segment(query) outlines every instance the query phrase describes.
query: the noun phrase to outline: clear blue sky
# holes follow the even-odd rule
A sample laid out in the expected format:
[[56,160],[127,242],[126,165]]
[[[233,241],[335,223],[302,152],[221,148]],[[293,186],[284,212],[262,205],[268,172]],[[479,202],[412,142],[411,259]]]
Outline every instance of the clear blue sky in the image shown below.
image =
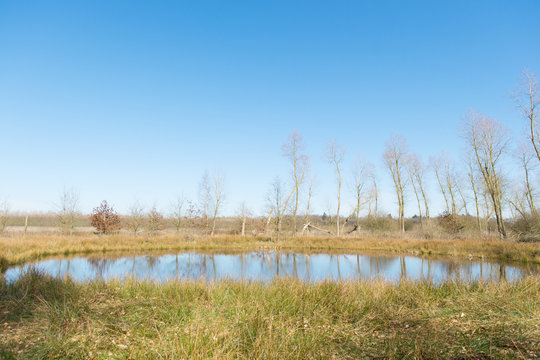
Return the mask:
[[[287,179],[289,166],[280,153],[281,145],[295,128],[303,135],[316,177],[314,211],[322,213],[335,194],[333,171],[322,155],[331,138],[346,147],[345,174],[359,152],[376,165],[383,192],[383,206],[387,212],[395,209],[391,185],[381,159],[385,141],[395,132],[405,136],[411,149],[426,159],[444,149],[457,159],[464,149],[457,132],[461,118],[471,107],[495,118],[510,128],[516,140],[525,128],[508,93],[516,87],[523,67],[540,73],[540,1],[268,1],[0,1],[0,198],[7,198],[13,208],[25,211],[52,211],[63,187],[73,187],[80,194],[82,211],[89,211],[104,198],[125,212],[134,200],[166,211],[172,199],[181,193],[195,200],[199,182],[204,170],[220,169],[226,176],[225,214],[232,214],[243,200],[258,214],[262,211],[269,186],[276,174]],[[430,190],[434,203],[440,203],[434,184]]]

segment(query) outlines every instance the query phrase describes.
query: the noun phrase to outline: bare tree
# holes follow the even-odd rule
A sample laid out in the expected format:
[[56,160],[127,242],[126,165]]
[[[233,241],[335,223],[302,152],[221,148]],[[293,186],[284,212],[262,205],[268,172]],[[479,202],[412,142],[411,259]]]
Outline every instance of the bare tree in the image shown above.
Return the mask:
[[516,216],[514,210],[518,212],[526,223],[529,223],[528,216],[527,207],[527,203],[526,194],[518,187],[512,191],[511,195],[506,199],[511,205],[510,209],[512,213],[513,221],[516,222]]
[[481,190],[483,209],[483,226],[485,230],[489,232],[489,221],[492,217],[494,213],[494,208],[490,199],[490,196],[485,182],[483,179],[482,173],[480,173],[480,180]]
[[[370,193],[368,205],[368,217],[374,216],[377,217],[378,215],[378,190],[377,181],[374,171],[372,175],[371,173],[371,184],[372,182]],[[372,209],[372,203],[373,205],[373,212]]]
[[198,208],[196,203],[190,200],[187,200],[186,207],[185,217],[190,225],[191,226],[199,226],[200,224],[201,214],[202,216],[201,210]]
[[[264,229],[264,233],[267,233],[272,220],[273,215],[275,211],[275,208],[271,205],[268,210],[268,215],[265,222]],[[269,200],[272,205],[272,203],[270,197],[272,193],[272,191],[270,191],[268,200]]]
[[271,219],[272,214],[275,214],[276,222],[276,228],[277,240],[279,241],[282,228],[282,224],[284,215],[288,208],[290,200],[295,192],[294,186],[289,194],[285,197],[280,177],[276,177],[273,182],[271,188],[270,192],[268,196],[268,200],[269,206],[271,210],[270,212],[269,219]]
[[305,229],[308,224],[310,224],[310,216],[311,202],[313,194],[313,177],[311,176],[309,181],[308,190],[308,196],[306,206],[305,218],[304,223],[304,227]]
[[465,138],[473,153],[476,161],[476,165],[482,176],[494,210],[496,218],[498,231],[501,237],[506,237],[506,232],[502,212],[502,201],[503,197],[502,188],[502,179],[498,165],[507,147],[509,136],[507,131],[501,124],[496,121],[477,113],[470,112],[466,121],[464,132]]
[[0,233],[4,232],[7,226],[8,220],[9,218],[10,206],[7,200],[2,200],[0,203]]
[[253,214],[251,212],[244,201],[239,205],[238,214],[241,220],[241,235],[245,237],[246,230],[246,226],[248,218]]
[[522,144],[519,154],[519,159],[524,172],[524,196],[529,209],[530,214],[533,216],[537,216],[537,212],[534,201],[534,193],[531,185],[530,176],[531,178],[530,172],[532,167],[531,162],[533,155],[528,151],[527,147]]
[[424,204],[425,214],[424,212],[426,218],[430,218],[428,202],[425,190],[424,179],[425,167],[421,161],[416,154],[412,154],[409,161],[409,175],[410,179],[417,201],[419,212],[420,221],[422,221],[422,216],[421,201],[420,196],[422,197]]
[[306,205],[304,224],[302,231],[302,235],[304,235],[305,231],[311,228],[317,229],[317,230],[326,232],[326,230],[321,229],[311,224],[311,203],[313,195],[313,181],[314,183],[313,177],[310,177],[310,179],[308,189],[308,195]]
[[443,155],[445,159],[444,166],[445,180],[448,191],[450,197],[451,207],[451,213],[456,216],[457,213],[456,198],[456,193],[457,183],[455,169],[452,162],[449,157],[447,157],[445,153],[444,155]]
[[164,227],[163,220],[164,222],[163,216],[156,208],[156,206],[153,206],[151,210],[149,211],[148,216],[148,229],[150,234],[152,235],[156,235],[159,231],[163,229]]
[[299,203],[300,188],[303,182],[308,164],[308,160],[306,155],[302,153],[304,147],[301,135],[295,130],[288,138],[288,139],[282,146],[282,154],[289,159],[291,166],[291,170],[294,186],[295,202],[292,210],[293,212],[293,234],[296,235],[297,229],[297,215]]
[[144,224],[144,209],[142,205],[137,201],[132,204],[129,210],[129,216],[126,222],[127,227],[132,231],[135,237],[141,229]]
[[267,199],[270,210],[268,219],[271,220],[272,214],[275,214],[275,223],[276,225],[275,230],[279,241],[282,223],[282,214],[281,209],[283,208],[284,198],[281,179],[277,176],[272,183],[271,188],[268,194]]
[[337,199],[336,220],[336,236],[341,236],[340,227],[340,218],[341,196],[342,179],[341,170],[341,165],[345,153],[345,149],[339,146],[335,141],[331,141],[328,146],[327,157],[329,161],[335,168],[338,185]]
[[345,220],[342,227],[342,230],[348,222],[351,217],[355,216],[356,219],[354,228],[351,232],[355,231],[359,228],[360,224],[359,220],[361,207],[369,202],[369,196],[366,196],[366,184],[371,177],[371,175],[373,172],[373,165],[360,158],[359,157],[354,165],[352,177],[353,179],[353,190],[355,202],[355,206],[352,212]]
[[66,234],[73,235],[74,230],[75,226],[75,219],[78,212],[79,198],[78,194],[72,189],[68,189],[64,188],[60,196],[59,200],[57,218],[62,233]]
[[406,185],[406,168],[408,153],[406,141],[403,137],[393,134],[392,136],[386,144],[386,150],[383,156],[387,167],[392,177],[396,193],[398,204],[398,214],[400,225],[403,233],[405,230],[404,211],[405,203],[404,192]]
[[213,214],[212,221],[212,227],[210,235],[213,236],[215,232],[216,224],[216,220],[221,204],[222,204],[224,192],[223,191],[223,176],[219,173],[215,172],[213,176],[212,191],[213,189],[213,206],[212,210]]
[[455,175],[455,188],[461,199],[462,203],[461,207],[457,209],[457,213],[460,213],[462,209],[468,217],[469,214],[467,203],[468,205],[468,203],[465,191],[466,185],[465,186],[466,180],[461,174],[460,174],[456,172]]
[[532,150],[523,143],[520,148],[516,153],[516,156],[521,164],[524,172],[524,178],[522,182],[516,182],[512,188],[510,194],[506,199],[511,206],[512,215],[515,223],[516,219],[514,210],[518,212],[526,223],[530,225],[529,217],[535,218],[538,216],[535,204],[535,196],[531,184],[531,171],[533,166],[538,163],[531,164],[532,160],[536,157]]
[[523,117],[527,119],[529,130],[529,138],[538,159],[540,162],[540,126],[537,121],[537,117],[540,104],[540,88],[536,80],[535,74],[524,69],[521,82],[522,82],[521,87],[514,96],[516,102],[521,110]]
[[202,216],[204,217],[207,230],[209,228],[210,212],[211,201],[212,193],[210,178],[208,172],[209,171],[205,171],[199,185],[199,198],[200,208],[202,212]]
[[457,213],[456,200],[457,183],[455,169],[448,155],[443,151],[438,158],[431,158],[431,163],[445,201],[446,208],[446,212],[454,215]]
[[442,169],[443,165],[441,162],[441,158],[439,157],[431,157],[430,160],[431,167],[433,168],[436,179],[444,199],[445,205],[445,211],[450,214],[450,208],[444,184],[443,179]]
[[471,187],[474,197],[476,213],[476,216],[477,224],[479,232],[483,231],[482,230],[480,219],[479,200],[479,191],[476,184],[474,167],[473,166],[473,162],[470,158],[467,163],[468,167],[468,171],[467,173]]
[[412,161],[412,157],[410,160],[408,169],[409,177],[410,182],[417,201],[418,210],[418,214],[420,221],[421,225],[422,223],[422,210],[420,196],[418,186],[416,183],[416,179],[414,175],[414,167],[411,165]]
[[176,232],[179,233],[185,216],[184,213],[184,208],[186,201],[185,197],[181,194],[172,205],[172,210],[171,214],[173,219],[175,228],[176,228]]

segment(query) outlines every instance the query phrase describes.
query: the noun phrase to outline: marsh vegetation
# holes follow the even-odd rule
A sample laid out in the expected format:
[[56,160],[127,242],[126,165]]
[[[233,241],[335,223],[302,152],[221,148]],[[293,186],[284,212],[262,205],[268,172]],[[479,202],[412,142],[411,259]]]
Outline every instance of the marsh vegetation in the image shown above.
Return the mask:
[[67,279],[57,279],[31,271],[13,284],[0,283],[0,356],[5,359],[80,358],[134,358],[195,359],[212,358],[229,359],[364,358],[368,357],[403,358],[532,358],[540,352],[540,329],[537,324],[540,314],[540,280],[536,275],[516,282],[478,283],[444,282],[437,286],[419,282],[402,282],[396,285],[378,281],[307,283],[292,279],[277,279],[269,283],[233,281],[202,282],[174,281],[163,284],[134,281],[96,281],[88,283],[77,283]]

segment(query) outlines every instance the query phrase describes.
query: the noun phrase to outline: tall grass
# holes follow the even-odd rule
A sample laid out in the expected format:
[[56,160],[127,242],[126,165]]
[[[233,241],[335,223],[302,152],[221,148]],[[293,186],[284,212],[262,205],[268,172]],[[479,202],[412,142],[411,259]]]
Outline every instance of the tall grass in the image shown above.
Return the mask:
[[96,359],[112,358],[119,359],[157,358],[164,359],[287,359],[320,358],[351,359],[371,357],[400,358],[531,358],[540,352],[540,277],[532,277],[515,283],[487,284],[444,283],[437,287],[422,283],[404,283],[393,285],[381,282],[351,282],[306,284],[292,279],[277,280],[270,283],[222,281],[208,284],[200,282],[173,282],[162,284],[136,281],[75,283],[68,279],[58,280],[32,271],[14,284],[0,284],[0,358],[35,359],[51,358]]

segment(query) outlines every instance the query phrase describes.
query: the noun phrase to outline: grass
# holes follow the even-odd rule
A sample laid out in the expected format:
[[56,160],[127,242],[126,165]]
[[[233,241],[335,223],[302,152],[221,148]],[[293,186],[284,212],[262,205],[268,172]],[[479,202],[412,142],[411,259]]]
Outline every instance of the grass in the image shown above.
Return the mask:
[[333,359],[352,359],[374,357],[396,359],[409,358],[450,359],[531,358],[540,353],[540,277],[531,277],[515,283],[489,284],[444,283],[436,287],[423,283],[404,282],[398,285],[376,282],[351,282],[306,284],[292,279],[277,280],[268,284],[224,281],[207,284],[200,282],[174,282],[163,284],[136,281],[76,283],[68,279],[55,279],[32,271],[14,284],[0,284],[0,359],[130,359],[149,358],[172,359],[303,359],[308,358]]
[[252,237],[230,236],[205,237],[179,236],[137,237],[122,235],[110,235],[106,236],[88,235],[63,236],[57,235],[33,235],[31,236],[0,237],[0,248],[2,252],[0,259],[0,267],[55,256],[98,253],[150,251],[214,250],[245,251],[272,250],[341,252],[346,251],[410,254],[421,256],[453,256],[503,261],[507,262],[516,261],[528,263],[540,263],[540,243],[522,243],[513,241],[457,239],[451,240],[438,240],[397,238],[334,238],[312,237],[288,237],[276,242],[267,237]]

